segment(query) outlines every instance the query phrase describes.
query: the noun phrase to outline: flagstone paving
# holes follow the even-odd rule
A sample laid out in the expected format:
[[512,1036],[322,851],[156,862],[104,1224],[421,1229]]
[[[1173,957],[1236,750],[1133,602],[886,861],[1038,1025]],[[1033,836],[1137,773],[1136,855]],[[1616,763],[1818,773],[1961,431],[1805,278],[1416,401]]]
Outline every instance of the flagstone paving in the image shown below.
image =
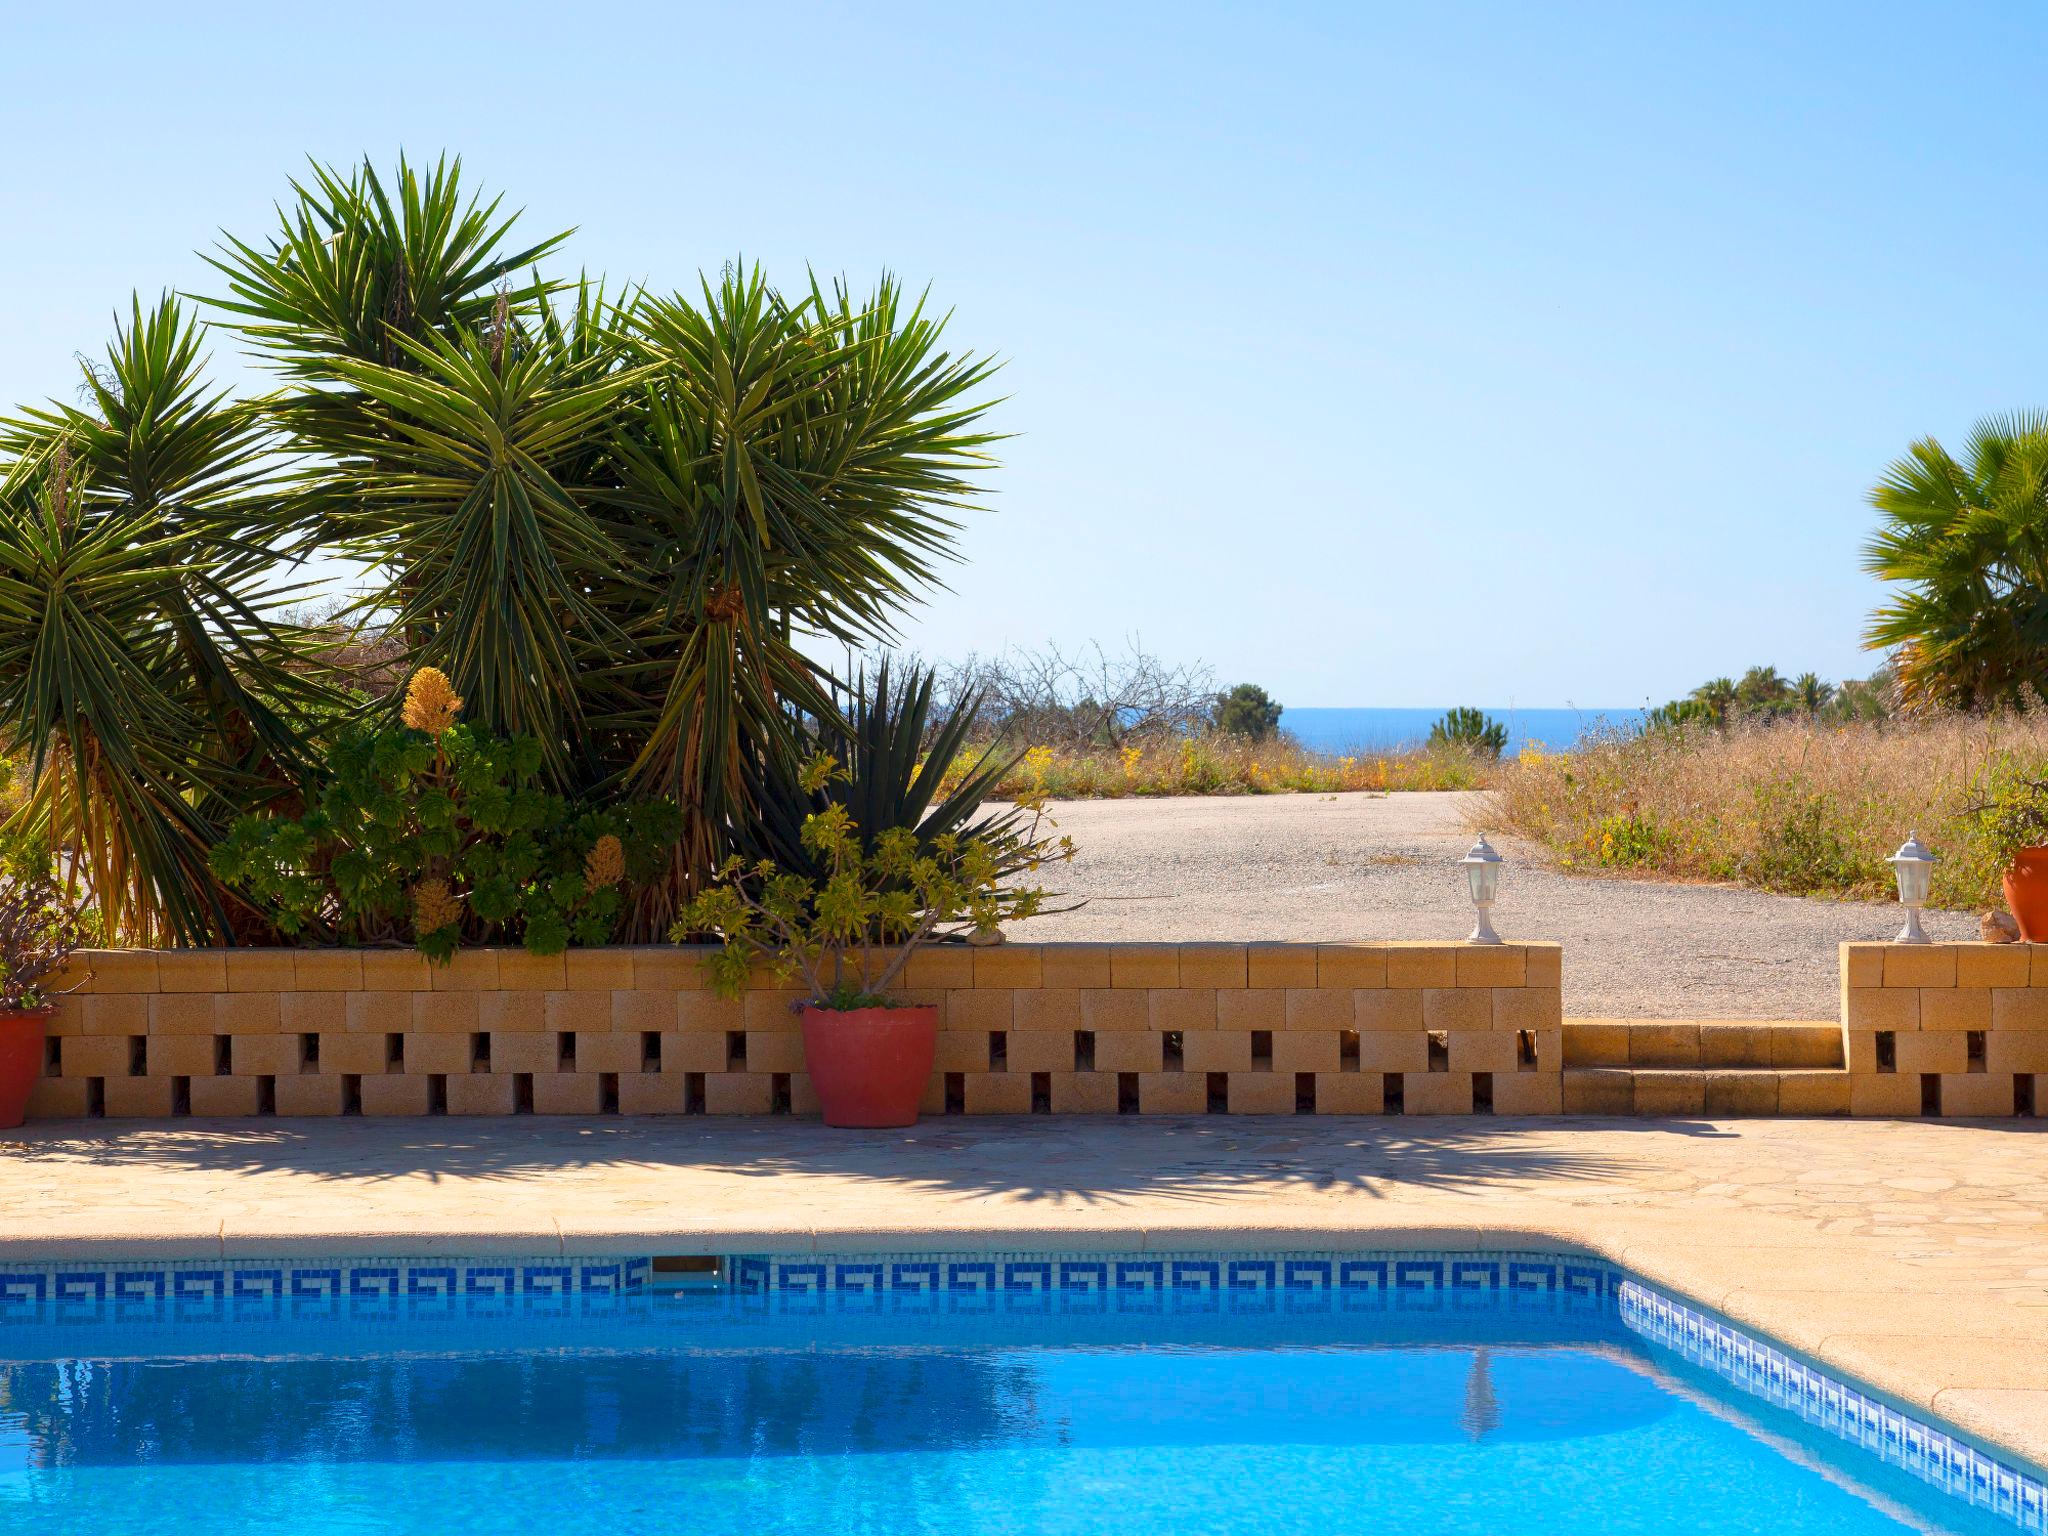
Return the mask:
[[852,1133],[789,1120],[388,1120],[43,1124],[0,1135],[0,1262],[63,1256],[195,1257],[289,1251],[395,1255],[572,1251],[681,1253],[869,1249],[1576,1245],[1599,1253],[2035,1462],[2048,1462],[2048,1122],[1228,1119],[938,1119],[908,1131]]

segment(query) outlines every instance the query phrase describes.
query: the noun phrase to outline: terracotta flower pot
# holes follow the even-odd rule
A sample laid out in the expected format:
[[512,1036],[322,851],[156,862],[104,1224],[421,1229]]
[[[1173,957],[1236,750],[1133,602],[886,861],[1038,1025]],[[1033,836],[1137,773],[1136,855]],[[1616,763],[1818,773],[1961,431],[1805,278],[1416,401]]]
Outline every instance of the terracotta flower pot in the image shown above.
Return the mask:
[[2037,846],[2016,850],[2003,878],[2003,889],[2008,907],[2018,924],[2022,938],[2031,943],[2048,942],[2048,847]]
[[24,1123],[29,1096],[41,1073],[48,1009],[0,1011],[0,1128],[14,1129]]
[[852,1128],[906,1127],[917,1123],[921,1098],[934,1066],[938,1008],[924,1005],[839,1011],[806,1006],[801,1014],[807,1068],[827,1125]]

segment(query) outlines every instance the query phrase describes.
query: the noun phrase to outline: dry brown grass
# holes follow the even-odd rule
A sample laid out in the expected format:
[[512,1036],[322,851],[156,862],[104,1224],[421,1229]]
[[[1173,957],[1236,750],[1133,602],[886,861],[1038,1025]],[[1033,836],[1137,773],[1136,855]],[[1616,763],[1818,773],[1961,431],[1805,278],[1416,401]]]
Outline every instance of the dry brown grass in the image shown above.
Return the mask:
[[[1116,748],[1033,747],[1001,782],[996,793],[1003,796],[1038,795],[1060,799],[1310,792],[1474,789],[1488,781],[1498,767],[1489,759],[1456,748],[1345,755],[1314,754],[1283,738],[1257,743],[1213,735]],[[953,781],[980,760],[986,748],[965,752],[948,779]]]
[[2048,777],[2048,716],[2037,713],[1991,717],[1941,715],[1876,723],[1753,726],[1721,732],[1699,728],[1591,742],[1570,753],[1527,752],[1503,765],[1490,797],[1488,822],[1545,845],[1565,868],[1635,871],[1683,879],[1730,881],[1784,893],[1882,897],[1895,888],[1885,860],[1914,828],[1937,852],[1933,898],[1938,905],[1978,909],[2001,904],[1999,881],[2003,860],[1971,812],[2014,776]]

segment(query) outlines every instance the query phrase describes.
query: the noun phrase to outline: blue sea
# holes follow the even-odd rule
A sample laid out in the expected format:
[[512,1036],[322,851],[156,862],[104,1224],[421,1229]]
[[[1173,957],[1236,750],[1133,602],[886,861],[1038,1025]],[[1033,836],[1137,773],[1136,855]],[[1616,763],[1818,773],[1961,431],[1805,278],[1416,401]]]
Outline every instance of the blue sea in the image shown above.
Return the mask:
[[[1422,745],[1432,725],[1445,716],[1445,708],[1287,707],[1280,726],[1311,750],[1338,754],[1390,750]],[[1642,708],[1520,708],[1487,706],[1485,713],[1508,726],[1507,753],[1512,754],[1531,741],[1553,751],[1574,747],[1587,734],[1624,732],[1639,727],[1647,713]]]

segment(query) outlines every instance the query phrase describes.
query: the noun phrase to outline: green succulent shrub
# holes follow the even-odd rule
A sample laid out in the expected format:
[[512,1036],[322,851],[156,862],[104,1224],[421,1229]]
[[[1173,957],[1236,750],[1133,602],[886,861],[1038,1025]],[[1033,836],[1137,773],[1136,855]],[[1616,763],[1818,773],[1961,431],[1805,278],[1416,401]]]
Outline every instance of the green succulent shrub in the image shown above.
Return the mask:
[[1449,747],[1479,753],[1498,760],[1505,747],[1508,727],[1475,707],[1461,706],[1450,710],[1429,730],[1428,745],[1433,749]]
[[[868,838],[844,801],[830,800],[803,819],[800,835],[807,868],[788,871],[767,858],[750,864],[735,855],[722,866],[717,880],[693,900],[671,933],[678,943],[709,934],[720,944],[706,959],[706,975],[720,995],[738,997],[759,961],[783,978],[800,978],[813,1005],[841,1011],[890,1005],[890,992],[917,947],[944,937],[993,940],[1006,920],[1027,918],[1044,909],[1045,891],[1011,884],[1005,871],[1035,871],[1047,860],[1071,858],[1070,842],[1038,838],[1036,823],[1024,830],[999,827],[943,832],[925,840],[913,828],[898,824]],[[846,773],[829,754],[819,754],[805,764],[801,783],[806,793],[819,794]]]
[[[404,721],[342,733],[334,746],[317,802],[300,816],[244,816],[210,853],[214,874],[258,905],[285,936],[365,944],[411,941],[432,960],[445,961],[464,943],[517,941],[537,955],[609,942],[618,930],[633,885],[658,877],[679,833],[680,817],[670,801],[642,800],[597,807],[576,804],[544,787],[542,749],[531,737],[506,737],[453,720],[460,703],[439,674],[423,668],[408,693]],[[439,712],[416,706],[438,688]]]

